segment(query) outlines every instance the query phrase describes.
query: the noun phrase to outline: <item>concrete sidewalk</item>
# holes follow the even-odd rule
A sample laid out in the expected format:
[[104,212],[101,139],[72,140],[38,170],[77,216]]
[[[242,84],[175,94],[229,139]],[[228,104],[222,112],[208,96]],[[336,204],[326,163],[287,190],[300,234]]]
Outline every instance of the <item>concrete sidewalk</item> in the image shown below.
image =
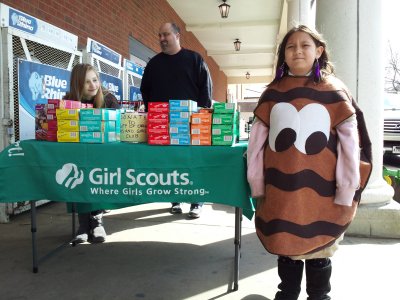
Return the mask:
[[[32,254],[29,212],[13,217],[9,224],[0,224],[0,299],[86,299],[136,299],[159,300],[202,299],[264,300],[273,299],[279,282],[276,266],[276,257],[267,253],[257,238],[252,221],[243,218],[239,290],[232,293],[234,246],[234,208],[217,204],[205,204],[201,218],[192,221],[186,218],[189,205],[184,205],[184,215],[169,215],[169,203],[153,203],[115,210],[105,215],[105,224],[108,237],[104,244],[82,244],[75,247],[66,246],[41,262],[37,274],[32,273]],[[375,300],[399,299],[400,240],[387,240],[346,237],[333,259],[332,289],[331,296],[333,300]],[[71,239],[71,219],[62,203],[50,203],[38,209],[38,230],[37,235],[39,258]],[[299,299],[307,299],[304,286]]]

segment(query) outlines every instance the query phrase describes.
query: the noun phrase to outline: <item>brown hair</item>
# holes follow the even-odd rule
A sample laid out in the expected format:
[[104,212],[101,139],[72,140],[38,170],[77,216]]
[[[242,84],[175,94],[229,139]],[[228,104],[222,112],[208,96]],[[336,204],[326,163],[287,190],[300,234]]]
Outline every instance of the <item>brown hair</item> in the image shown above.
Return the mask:
[[[305,25],[298,25],[287,32],[279,46],[278,53],[278,59],[276,67],[275,74],[277,74],[279,73],[278,69],[283,67],[283,76],[281,77],[288,75],[288,67],[285,62],[285,50],[288,40],[293,33],[298,32],[303,32],[309,34],[317,47],[322,46],[324,50],[318,60],[320,67],[321,75],[320,79],[315,76],[313,78],[314,82],[324,81],[328,75],[334,74],[334,68],[333,64],[329,60],[329,54],[327,50],[327,43],[317,31],[313,30]],[[274,83],[280,80],[276,75],[275,76],[274,80],[270,83]],[[315,65],[314,63],[313,70],[314,70]]]
[[[68,94],[68,98],[72,100],[81,101],[83,100],[83,90],[85,82],[87,72],[94,71],[96,75],[98,80],[100,81],[99,75],[96,69],[92,65],[88,64],[78,64],[73,67],[71,74],[70,83],[70,90]],[[104,107],[104,100],[102,88],[100,83],[99,89],[93,100],[93,107],[98,108]],[[86,99],[89,100],[91,99]]]

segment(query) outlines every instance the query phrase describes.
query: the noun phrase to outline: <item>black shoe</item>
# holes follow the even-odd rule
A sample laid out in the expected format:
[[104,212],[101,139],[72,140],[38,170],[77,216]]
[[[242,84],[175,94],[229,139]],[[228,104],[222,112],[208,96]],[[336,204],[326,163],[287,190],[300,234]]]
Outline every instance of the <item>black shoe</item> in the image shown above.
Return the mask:
[[170,213],[173,214],[181,214],[182,212],[182,210],[180,206],[180,203],[172,203],[172,207],[170,209]]

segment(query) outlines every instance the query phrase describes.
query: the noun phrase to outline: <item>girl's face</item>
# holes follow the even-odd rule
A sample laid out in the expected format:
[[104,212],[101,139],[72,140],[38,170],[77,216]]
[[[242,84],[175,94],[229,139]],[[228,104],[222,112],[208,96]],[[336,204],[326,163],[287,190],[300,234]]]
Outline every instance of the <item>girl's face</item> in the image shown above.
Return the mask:
[[301,31],[297,31],[290,36],[287,42],[285,49],[285,61],[289,68],[290,72],[294,75],[298,76],[302,76],[307,74],[311,71],[314,61],[320,57],[324,50],[323,46],[316,47],[316,46],[311,36],[307,33]]
[[85,81],[82,94],[83,94],[83,98],[88,99],[92,99],[97,93],[100,87],[100,82],[96,74],[93,70],[89,70],[86,74]]

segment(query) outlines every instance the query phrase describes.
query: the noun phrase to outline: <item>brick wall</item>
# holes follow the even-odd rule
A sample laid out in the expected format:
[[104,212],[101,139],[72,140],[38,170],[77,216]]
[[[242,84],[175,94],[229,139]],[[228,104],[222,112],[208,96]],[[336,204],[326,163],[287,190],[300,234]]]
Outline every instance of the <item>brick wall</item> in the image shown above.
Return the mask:
[[0,0],[2,3],[56,26],[78,36],[79,49],[85,48],[88,36],[119,53],[125,58],[129,58],[129,36],[133,37],[156,52],[160,52],[158,41],[158,29],[163,22],[175,21],[181,28],[181,45],[186,48],[194,50],[200,53],[206,61],[210,70],[214,86],[213,99],[226,102],[227,78],[212,58],[207,56],[204,48],[191,32],[186,32],[184,23],[165,0],[120,0],[116,1],[102,0],[93,1],[79,0],[58,1],[54,0]]

